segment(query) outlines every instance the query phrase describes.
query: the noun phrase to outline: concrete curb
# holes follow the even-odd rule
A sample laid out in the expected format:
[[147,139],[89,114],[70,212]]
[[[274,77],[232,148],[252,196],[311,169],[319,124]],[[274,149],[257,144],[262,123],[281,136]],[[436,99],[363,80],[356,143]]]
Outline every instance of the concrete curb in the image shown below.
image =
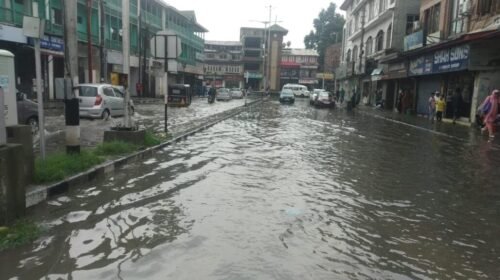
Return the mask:
[[85,171],[67,178],[62,181],[48,185],[29,186],[26,195],[26,208],[34,206],[46,200],[51,197],[67,192],[71,188],[93,181],[97,179],[104,178],[108,175],[113,173],[118,169],[124,166],[153,156],[154,152],[178,142],[182,141],[195,134],[211,127],[218,123],[235,116],[241,113],[251,106],[256,105],[264,101],[260,99],[248,102],[247,105],[240,106],[212,116],[216,119],[187,130],[167,141],[156,146],[143,149],[132,154],[113,160],[109,161]]

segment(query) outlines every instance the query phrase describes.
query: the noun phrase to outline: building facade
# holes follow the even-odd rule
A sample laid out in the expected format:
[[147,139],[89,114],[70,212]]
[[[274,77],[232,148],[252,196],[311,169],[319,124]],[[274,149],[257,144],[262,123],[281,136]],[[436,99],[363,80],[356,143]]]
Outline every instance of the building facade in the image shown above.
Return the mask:
[[243,60],[245,80],[249,80],[245,86],[248,88],[264,90],[267,84],[270,90],[276,91],[280,89],[280,84],[281,60],[283,40],[288,31],[279,25],[275,24],[267,28],[256,28],[242,27],[240,30],[240,40],[243,46]]
[[310,89],[316,88],[318,85],[317,73],[319,64],[318,59],[319,56],[317,51],[308,49],[283,49],[281,62],[280,64],[281,68],[280,77],[281,77],[280,88],[285,84],[291,83],[296,84],[301,84],[306,86]]
[[500,1],[482,0],[423,0],[420,6],[420,20],[413,25],[405,39],[404,51],[401,55],[393,57],[390,61],[389,66],[400,65],[407,65],[407,75],[412,81],[416,93],[412,108],[417,114],[428,115],[427,101],[431,92],[438,91],[445,96],[447,103],[445,114],[445,118],[453,118],[456,110],[460,119],[468,123],[474,122],[477,107],[492,90],[500,87],[500,53],[497,46],[500,42]]
[[[168,63],[169,82],[188,83],[194,86],[200,85],[203,78],[203,56],[204,34],[207,30],[197,23],[193,11],[180,11],[160,1],[130,0],[129,28],[130,36],[130,76],[125,78],[123,66],[122,43],[122,0],[92,1],[92,7],[87,6],[90,1],[78,0],[77,5],[78,74],[80,83],[104,81],[115,84],[128,84],[132,96],[150,96],[163,95],[166,90],[165,62],[151,57],[149,43],[152,36],[161,30],[167,30],[178,35],[182,41],[182,53],[179,59]],[[63,26],[64,4],[63,0],[0,0],[0,48],[9,50],[15,54],[17,88],[29,93],[33,91],[35,72],[34,67],[25,67],[34,64],[33,42],[23,35],[22,26],[23,16],[29,16],[45,18],[45,37],[41,40],[43,85],[45,98],[50,99],[61,98],[56,95],[55,79],[64,77],[64,30]],[[90,36],[88,36],[87,22],[90,22]],[[89,56],[91,61],[92,68],[89,72]],[[101,45],[104,49],[102,57],[100,50]]]
[[341,64],[337,71],[337,79],[340,88],[344,89],[348,97],[355,93],[361,96],[361,100],[366,103],[375,103],[375,92],[382,91],[387,93],[387,85],[383,82],[379,82],[384,73],[388,71],[386,66],[381,61],[385,56],[403,49],[403,40],[406,33],[407,21],[413,22],[419,13],[420,1],[386,0],[345,0],[340,8],[346,12],[346,21],[343,31],[342,53]]
[[243,64],[242,55],[243,54],[242,47],[242,43],[238,41],[205,41],[205,63],[204,70],[205,84],[209,84],[218,88],[222,87],[231,88],[244,88]]

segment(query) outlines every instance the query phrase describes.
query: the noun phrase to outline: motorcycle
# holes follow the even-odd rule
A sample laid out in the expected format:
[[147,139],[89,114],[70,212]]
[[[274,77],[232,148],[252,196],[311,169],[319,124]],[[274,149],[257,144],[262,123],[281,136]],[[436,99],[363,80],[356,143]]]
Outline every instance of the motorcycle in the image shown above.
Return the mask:
[[216,95],[215,90],[216,89],[211,88],[209,91],[207,101],[208,99],[208,103],[211,104],[215,102]]

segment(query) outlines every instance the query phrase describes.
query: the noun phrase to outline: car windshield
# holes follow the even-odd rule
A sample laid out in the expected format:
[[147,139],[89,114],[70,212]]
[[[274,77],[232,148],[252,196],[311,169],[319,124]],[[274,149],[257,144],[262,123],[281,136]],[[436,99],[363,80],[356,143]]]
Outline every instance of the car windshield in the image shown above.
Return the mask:
[[285,90],[281,92],[281,96],[293,96],[293,92],[289,90]]
[[327,92],[322,92],[318,94],[320,95],[318,96],[323,97],[329,97],[329,93]]
[[93,97],[97,96],[97,87],[85,86],[79,86],[79,96],[84,97]]

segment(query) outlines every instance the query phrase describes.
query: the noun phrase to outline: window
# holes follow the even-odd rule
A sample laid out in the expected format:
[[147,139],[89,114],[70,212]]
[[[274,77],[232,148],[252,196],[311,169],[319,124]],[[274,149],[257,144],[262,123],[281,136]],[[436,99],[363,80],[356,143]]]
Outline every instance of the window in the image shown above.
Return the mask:
[[379,14],[380,14],[385,11],[386,7],[386,0],[379,0]]
[[452,4],[451,17],[450,35],[460,34],[460,33],[464,32],[465,23],[464,18],[462,14],[463,5],[465,4],[465,0],[452,0]]
[[477,9],[478,15],[483,15],[487,14],[491,12],[492,4],[495,1],[491,0],[479,0],[478,3]]
[[375,51],[378,52],[378,51],[382,51],[384,47],[384,32],[381,30],[380,30],[377,35],[376,38],[376,47]]
[[115,97],[115,95],[112,88],[108,87],[104,88],[103,91],[104,95],[108,96],[109,97]]
[[406,31],[406,35],[408,35],[412,33],[417,30],[414,29],[414,23],[418,21],[419,21],[419,15],[407,15]]
[[346,62],[350,62],[351,60],[351,50],[348,50],[347,53],[346,58]]
[[227,59],[227,55],[225,54],[220,54],[220,59]]
[[352,57],[352,61],[355,62],[357,60],[358,56],[358,46],[356,46],[353,48]]
[[386,35],[386,48],[390,48],[392,44],[391,45],[392,31],[392,25],[393,24],[389,25]]
[[366,55],[371,55],[373,51],[373,41],[372,37],[369,37],[366,42]]
[[371,21],[374,17],[374,1],[376,0],[370,0],[368,3],[368,20]]
[[439,3],[425,11],[426,17],[426,28],[427,34],[431,34],[435,33],[439,31],[440,7],[440,3]]
[[354,32],[356,32],[359,28],[359,16],[357,13],[355,16],[354,28]]
[[51,13],[52,11],[51,19],[51,23],[61,25],[63,24],[63,18],[62,10],[58,8],[52,8]]

